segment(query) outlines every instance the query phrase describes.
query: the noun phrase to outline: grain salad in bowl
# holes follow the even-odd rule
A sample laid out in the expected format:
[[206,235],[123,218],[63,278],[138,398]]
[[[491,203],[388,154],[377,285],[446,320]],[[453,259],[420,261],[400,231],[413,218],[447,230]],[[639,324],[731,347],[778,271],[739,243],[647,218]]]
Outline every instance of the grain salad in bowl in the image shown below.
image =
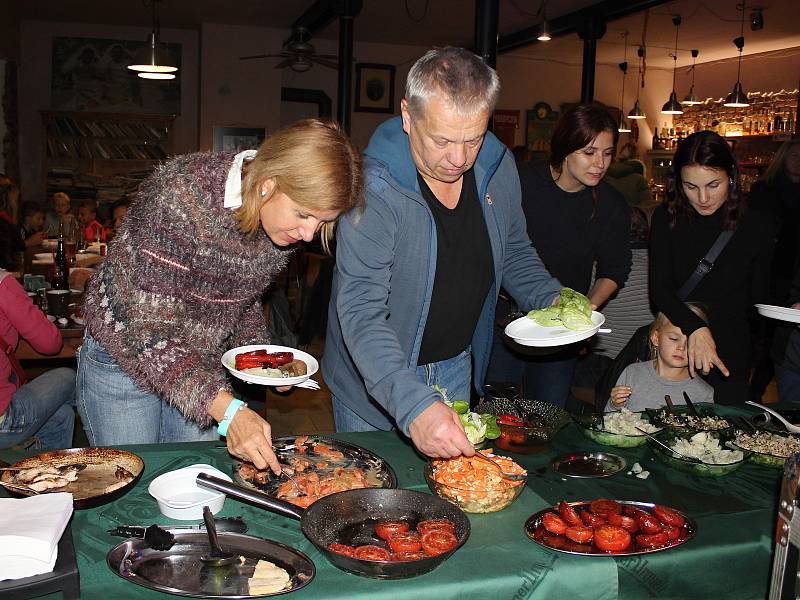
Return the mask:
[[740,449],[751,451],[750,461],[755,463],[777,468],[783,468],[785,460],[790,456],[800,451],[800,437],[791,435],[761,430],[751,433],[737,430],[732,443]]

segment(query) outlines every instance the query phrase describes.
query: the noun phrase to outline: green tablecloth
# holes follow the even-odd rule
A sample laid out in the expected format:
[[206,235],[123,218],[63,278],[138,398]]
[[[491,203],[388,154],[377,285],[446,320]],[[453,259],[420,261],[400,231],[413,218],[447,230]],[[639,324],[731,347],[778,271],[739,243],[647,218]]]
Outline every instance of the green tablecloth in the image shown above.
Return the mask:
[[[469,516],[473,531],[465,546],[433,572],[413,579],[386,581],[357,577],[334,568],[303,535],[297,521],[227,498],[222,516],[243,516],[249,525],[249,534],[283,542],[308,554],[318,569],[312,584],[290,596],[295,600],[307,598],[376,599],[385,598],[482,599],[585,599],[698,598],[763,599],[768,588],[773,536],[781,472],[749,464],[723,479],[700,478],[679,473],[656,461],[647,446],[628,450],[603,447],[585,438],[575,425],[570,424],[543,454],[514,457],[531,472],[527,487],[512,506],[498,513]],[[599,497],[656,502],[676,507],[697,520],[697,537],[683,546],[651,555],[627,558],[573,556],[550,551],[528,540],[522,528],[527,516],[562,499],[575,502]],[[208,463],[230,473],[231,459],[224,448],[215,448],[215,442],[127,447],[142,457],[147,467],[136,487],[114,503],[76,512],[71,525],[81,574],[82,598],[164,598],[169,596],[136,586],[111,573],[105,562],[106,553],[121,540],[105,533],[116,524],[169,523],[146,490],[152,479],[165,472],[194,463]],[[578,449],[610,450],[624,457],[630,465],[638,461],[652,473],[646,481],[623,473],[604,479],[566,479],[548,468],[552,457]],[[422,472],[424,462],[408,443],[391,431],[336,435],[373,450],[389,461],[397,473],[400,487],[427,491]],[[1,457],[11,462],[21,455],[5,451]]]

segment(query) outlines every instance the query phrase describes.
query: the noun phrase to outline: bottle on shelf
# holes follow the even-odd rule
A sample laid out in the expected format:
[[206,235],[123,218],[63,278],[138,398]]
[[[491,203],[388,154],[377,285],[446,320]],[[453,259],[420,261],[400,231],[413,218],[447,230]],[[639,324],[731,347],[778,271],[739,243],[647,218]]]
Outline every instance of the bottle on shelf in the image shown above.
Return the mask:
[[654,131],[652,139],[652,148],[653,150],[657,150],[661,149],[661,143],[660,138],[658,134],[657,127]]
[[54,263],[51,287],[55,289],[65,290],[69,289],[69,262],[66,251],[63,221],[59,224],[59,235],[54,259]]

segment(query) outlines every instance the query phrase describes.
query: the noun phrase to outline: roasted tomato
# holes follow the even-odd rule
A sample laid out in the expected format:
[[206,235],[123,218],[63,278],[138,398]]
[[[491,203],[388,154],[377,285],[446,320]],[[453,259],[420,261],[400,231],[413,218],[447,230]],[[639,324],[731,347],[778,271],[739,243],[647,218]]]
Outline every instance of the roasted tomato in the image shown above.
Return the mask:
[[580,516],[583,522],[588,526],[592,527],[596,527],[600,525],[607,523],[607,518],[601,515],[596,515],[588,511],[581,511]]
[[663,533],[665,533],[670,541],[678,540],[680,538],[681,528],[667,525],[663,527]]
[[654,548],[664,546],[670,541],[667,533],[661,532],[662,533],[648,534],[640,534],[636,536],[636,541],[639,546],[650,548]]
[[449,531],[441,529],[429,531],[422,535],[421,543],[424,553],[428,556],[435,556],[449,551],[457,546],[458,541],[455,535]]
[[420,534],[416,532],[399,532],[391,534],[387,540],[388,545],[394,553],[409,552],[416,552],[422,550],[421,538]]
[[579,526],[575,526],[567,527],[565,533],[566,537],[571,540],[580,544],[587,543],[593,538],[593,529],[590,527],[581,525]]
[[622,505],[615,501],[607,499],[595,499],[590,504],[590,508],[591,512],[597,515],[601,515],[606,516],[610,514],[620,514],[622,511]]
[[601,550],[609,552],[616,552],[626,550],[630,545],[631,541],[631,537],[630,533],[621,527],[610,525],[602,525],[594,529],[594,544]]
[[542,540],[546,533],[546,529],[545,529],[543,524],[539,523],[536,527],[534,531],[534,539],[538,541]]
[[292,352],[275,352],[268,355],[275,367],[287,364],[293,360],[294,356]]
[[355,547],[347,545],[338,543],[330,543],[327,548],[331,551],[343,555],[351,557],[355,556]]
[[387,540],[394,534],[402,532],[408,532],[410,529],[410,525],[404,521],[383,521],[375,524],[374,529],[376,535],[382,539]]
[[570,526],[579,526],[584,525],[576,510],[565,501],[562,500],[558,506],[558,511],[561,518]]
[[665,525],[676,527],[681,527],[685,522],[684,517],[679,513],[673,509],[656,504],[652,510],[654,515]]
[[561,549],[570,542],[562,535],[545,534],[542,539],[542,543],[550,547],[557,549]]
[[552,533],[562,535],[565,533],[567,526],[563,519],[554,513],[552,512],[548,512],[543,515],[542,522],[546,530]]
[[619,526],[625,529],[631,533],[636,533],[639,529],[636,519],[628,516],[617,514],[608,514],[608,523],[612,525]]
[[354,556],[359,559],[366,560],[381,561],[390,560],[390,552],[384,548],[374,545],[363,545],[356,548]]
[[637,524],[643,533],[648,534],[656,534],[662,532],[662,527],[658,520],[654,516],[642,511],[636,517]]
[[398,561],[409,561],[420,560],[426,558],[426,556],[423,552],[420,551],[416,552],[396,552],[391,555],[391,560]]
[[424,534],[433,530],[447,530],[454,534],[455,534],[455,527],[451,520],[441,518],[443,519],[429,519],[418,522],[416,529],[419,533]]

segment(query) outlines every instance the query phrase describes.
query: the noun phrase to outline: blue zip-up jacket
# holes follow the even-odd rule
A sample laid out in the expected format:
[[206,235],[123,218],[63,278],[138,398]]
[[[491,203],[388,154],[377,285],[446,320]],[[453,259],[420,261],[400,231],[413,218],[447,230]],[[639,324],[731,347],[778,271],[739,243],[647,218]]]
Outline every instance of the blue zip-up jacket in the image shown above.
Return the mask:
[[[366,207],[360,215],[354,211],[340,218],[337,228],[336,265],[331,296],[325,351],[322,364],[325,380],[335,397],[376,428],[388,431],[396,426],[408,436],[410,423],[440,396],[419,379],[415,370],[434,286],[437,246],[436,228],[430,209],[421,195],[407,135],[402,128],[400,116],[383,123],[373,135],[365,154]],[[528,238],[517,171],[511,153],[491,133],[487,133],[473,169],[493,254],[494,278],[472,336],[473,383],[480,391],[491,351],[495,307],[499,282],[510,292],[524,311],[549,305],[560,292],[561,284],[548,273]]]

